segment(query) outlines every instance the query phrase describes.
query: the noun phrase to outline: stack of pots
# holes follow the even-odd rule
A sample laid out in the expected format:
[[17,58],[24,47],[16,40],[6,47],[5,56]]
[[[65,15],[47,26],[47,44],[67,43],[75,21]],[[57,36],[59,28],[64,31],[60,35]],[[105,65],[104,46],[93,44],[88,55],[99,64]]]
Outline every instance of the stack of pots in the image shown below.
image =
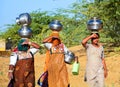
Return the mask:
[[29,26],[31,23],[31,18],[29,14],[27,13],[23,13],[19,15],[20,16],[16,18],[16,23],[19,25],[21,25],[21,29],[18,30],[18,33],[21,38],[30,38],[32,35],[32,31]]
[[97,32],[103,28],[103,24],[101,20],[96,17],[94,17],[92,18],[89,20],[88,19],[87,26],[88,30],[89,30],[93,33],[99,33]]

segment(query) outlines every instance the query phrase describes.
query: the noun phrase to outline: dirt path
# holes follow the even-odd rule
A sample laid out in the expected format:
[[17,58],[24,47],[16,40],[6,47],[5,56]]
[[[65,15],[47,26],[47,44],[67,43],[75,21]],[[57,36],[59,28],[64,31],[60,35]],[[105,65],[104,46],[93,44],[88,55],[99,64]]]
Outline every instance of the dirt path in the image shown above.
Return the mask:
[[[80,65],[79,75],[72,75],[72,65],[67,65],[69,74],[69,76],[71,87],[87,87],[86,83],[82,80],[84,79],[84,74],[86,62],[86,57],[84,49],[80,46],[76,46],[68,49],[72,50],[71,51],[75,52],[75,54],[79,57]],[[106,83],[106,87],[120,87],[120,69],[119,67],[120,63],[119,65],[120,61],[120,54],[110,53],[111,54],[107,55],[106,60],[105,58],[106,62],[109,72],[108,71],[108,76],[105,81]],[[0,56],[0,87],[7,87],[7,85],[9,81],[7,77],[8,67],[9,64],[9,60],[8,56],[7,58],[1,58]],[[45,56],[46,55],[40,55],[38,52],[35,56],[35,71],[36,81],[37,81],[40,75],[43,71]],[[37,85],[36,83],[36,87],[40,87]]]

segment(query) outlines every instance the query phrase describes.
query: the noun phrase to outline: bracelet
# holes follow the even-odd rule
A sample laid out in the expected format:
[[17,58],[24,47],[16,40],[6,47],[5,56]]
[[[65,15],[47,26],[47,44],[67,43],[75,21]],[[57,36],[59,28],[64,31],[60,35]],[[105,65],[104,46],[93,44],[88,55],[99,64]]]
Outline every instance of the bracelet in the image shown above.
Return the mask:
[[8,72],[13,72],[13,70],[9,70]]

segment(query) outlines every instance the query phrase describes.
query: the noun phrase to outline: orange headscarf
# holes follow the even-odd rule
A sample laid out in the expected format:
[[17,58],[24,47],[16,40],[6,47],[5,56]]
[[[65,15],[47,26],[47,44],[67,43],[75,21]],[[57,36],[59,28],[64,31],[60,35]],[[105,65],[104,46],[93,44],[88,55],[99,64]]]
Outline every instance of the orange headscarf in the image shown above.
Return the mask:
[[55,36],[59,37],[59,32],[57,31],[52,31],[51,35],[49,36]]

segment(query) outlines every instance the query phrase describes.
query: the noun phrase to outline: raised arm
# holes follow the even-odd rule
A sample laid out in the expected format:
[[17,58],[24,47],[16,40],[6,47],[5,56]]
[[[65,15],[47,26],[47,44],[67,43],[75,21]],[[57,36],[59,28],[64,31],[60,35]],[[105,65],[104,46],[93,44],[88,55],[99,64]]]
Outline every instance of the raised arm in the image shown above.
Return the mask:
[[82,44],[85,48],[86,46],[86,45],[89,39],[90,41],[91,37],[92,36],[90,36],[86,37],[86,38],[82,40]]
[[43,43],[51,43],[54,38],[60,38],[57,36],[50,36],[46,38],[43,40]]
[[34,47],[38,49],[40,48],[40,45],[36,44],[38,43],[32,42],[28,42],[29,45]]
[[52,42],[52,36],[48,37],[43,40],[43,43],[48,43]]
[[82,40],[82,44],[85,48],[87,43],[90,39],[98,37],[94,32],[93,34],[89,36]]
[[40,45],[34,42],[29,42],[31,41],[27,40],[21,44],[27,44],[35,48],[39,49],[40,47]]

